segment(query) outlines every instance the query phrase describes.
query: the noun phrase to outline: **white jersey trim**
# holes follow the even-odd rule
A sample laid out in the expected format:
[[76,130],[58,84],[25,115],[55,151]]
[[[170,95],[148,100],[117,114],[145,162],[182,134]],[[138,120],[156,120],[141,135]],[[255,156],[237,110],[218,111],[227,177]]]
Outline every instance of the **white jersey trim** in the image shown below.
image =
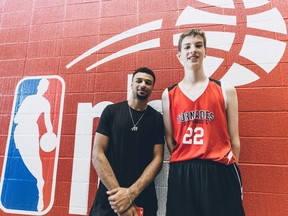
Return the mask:
[[199,91],[193,94],[193,95],[186,90],[181,81],[180,83],[179,81],[178,85],[183,94],[188,97],[188,98],[194,102],[204,93],[208,86],[209,82],[209,78],[207,76],[205,82],[205,83],[201,89],[199,89]]

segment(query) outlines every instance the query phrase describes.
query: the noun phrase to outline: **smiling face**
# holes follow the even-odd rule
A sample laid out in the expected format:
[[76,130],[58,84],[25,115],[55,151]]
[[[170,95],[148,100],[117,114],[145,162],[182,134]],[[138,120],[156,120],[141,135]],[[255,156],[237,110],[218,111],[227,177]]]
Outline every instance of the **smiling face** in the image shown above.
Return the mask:
[[132,84],[131,85],[132,89],[132,93],[134,97],[140,100],[147,100],[151,94],[154,86],[154,78],[150,74],[142,72],[137,72],[134,76],[132,80]]
[[182,40],[181,49],[178,53],[177,56],[180,62],[184,67],[184,68],[191,69],[196,69],[202,67],[203,61],[203,60],[206,56],[206,49],[204,43],[204,39],[200,35],[196,35],[194,36],[187,36]]

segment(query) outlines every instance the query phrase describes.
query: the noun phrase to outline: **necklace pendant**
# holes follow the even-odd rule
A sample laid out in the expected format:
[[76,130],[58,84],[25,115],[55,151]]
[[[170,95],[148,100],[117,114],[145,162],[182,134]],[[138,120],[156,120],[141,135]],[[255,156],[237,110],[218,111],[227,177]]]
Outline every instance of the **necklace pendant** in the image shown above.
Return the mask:
[[138,129],[138,127],[137,126],[133,126],[131,129],[131,131],[137,131]]

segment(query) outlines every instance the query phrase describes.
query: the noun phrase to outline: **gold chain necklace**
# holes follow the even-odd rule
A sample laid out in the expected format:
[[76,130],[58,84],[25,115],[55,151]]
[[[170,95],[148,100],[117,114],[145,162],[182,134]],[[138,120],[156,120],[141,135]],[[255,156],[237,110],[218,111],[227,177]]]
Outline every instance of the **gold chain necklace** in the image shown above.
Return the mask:
[[138,130],[137,124],[139,123],[143,117],[146,112],[147,109],[146,108],[144,112],[136,123],[136,124],[135,124],[132,114],[130,106],[128,104],[130,116],[131,120],[132,120],[133,126],[131,129],[132,132],[133,130],[133,132]]

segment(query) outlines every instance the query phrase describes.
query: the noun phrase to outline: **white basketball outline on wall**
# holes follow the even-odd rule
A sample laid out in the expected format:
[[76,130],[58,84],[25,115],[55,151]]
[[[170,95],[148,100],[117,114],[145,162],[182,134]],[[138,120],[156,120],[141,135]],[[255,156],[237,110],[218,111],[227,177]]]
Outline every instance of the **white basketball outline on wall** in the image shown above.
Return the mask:
[[[268,74],[277,66],[285,52],[286,47],[286,43],[275,39],[251,35],[246,35],[239,55],[240,56],[254,63]],[[216,14],[188,6],[180,14],[176,22],[175,26],[199,24],[219,24],[237,26],[236,16]],[[277,8],[275,8],[259,13],[251,15],[247,15],[247,27],[276,33],[287,34],[287,28],[283,17]],[[163,20],[159,19],[136,27],[123,32],[110,38],[100,43],[79,56],[65,67],[68,69],[80,61],[103,48],[124,39],[148,32],[161,29]],[[252,71],[239,63],[234,62],[221,79],[221,81],[227,82],[235,86],[246,85],[261,78]],[[102,59],[87,67],[86,71],[90,70],[117,58],[144,50],[160,47],[160,38],[155,38],[131,46],[110,55]],[[208,43],[206,48],[212,48],[222,50],[228,52],[232,47],[235,36],[235,32],[226,32],[206,31]],[[207,76],[211,76],[220,66],[225,59],[214,56],[207,56],[205,60],[204,69]],[[235,9],[234,0],[199,0],[197,1],[217,7]],[[268,4],[270,0],[256,0],[252,1],[246,0],[241,0],[246,9],[254,8]],[[176,46],[180,34],[175,34],[173,37],[173,45]],[[264,51],[269,49],[269,53]]]

